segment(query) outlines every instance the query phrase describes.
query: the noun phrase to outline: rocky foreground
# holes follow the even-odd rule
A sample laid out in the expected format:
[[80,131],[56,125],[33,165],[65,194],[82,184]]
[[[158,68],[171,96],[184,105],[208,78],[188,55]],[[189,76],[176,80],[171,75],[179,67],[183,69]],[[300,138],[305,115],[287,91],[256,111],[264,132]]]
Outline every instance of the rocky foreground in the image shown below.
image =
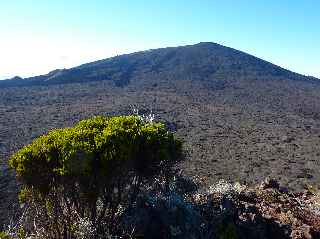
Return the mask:
[[[194,183],[180,178],[174,184],[173,188],[165,190],[150,190],[140,195],[134,207],[130,209],[119,208],[119,219],[117,224],[106,229],[107,234],[102,238],[174,238],[181,239],[188,238],[192,239],[199,238],[240,239],[275,239],[279,238],[305,239],[320,238],[320,192],[311,186],[301,193],[292,193],[279,185],[278,181],[271,179],[267,179],[259,185],[254,187],[248,187],[238,183],[232,184],[225,181],[220,181],[205,191],[198,192]],[[77,238],[94,238],[95,226],[82,218]],[[0,238],[21,239],[16,223],[0,234]],[[42,238],[38,232],[34,232],[25,237],[35,239]]]
[[233,218],[230,218],[229,225],[234,225],[234,229],[239,238],[320,238],[320,194],[311,188],[302,193],[289,193],[285,188],[281,188],[277,181],[268,179],[257,187],[250,188],[231,186],[227,184],[221,184],[221,191],[217,186],[214,192],[206,197],[207,200],[205,204],[212,203],[212,207],[226,209]]
[[270,179],[266,179],[261,185],[254,187],[248,187],[238,184],[232,184],[222,181],[210,188],[208,192],[195,194],[188,196],[183,199],[176,195],[164,196],[160,196],[142,199],[135,212],[128,217],[135,218],[134,235],[137,236],[142,235],[146,238],[253,238],[292,238],[296,239],[309,238],[320,238],[320,195],[318,191],[313,188],[309,188],[301,193],[290,193],[285,188],[281,188],[276,180]]

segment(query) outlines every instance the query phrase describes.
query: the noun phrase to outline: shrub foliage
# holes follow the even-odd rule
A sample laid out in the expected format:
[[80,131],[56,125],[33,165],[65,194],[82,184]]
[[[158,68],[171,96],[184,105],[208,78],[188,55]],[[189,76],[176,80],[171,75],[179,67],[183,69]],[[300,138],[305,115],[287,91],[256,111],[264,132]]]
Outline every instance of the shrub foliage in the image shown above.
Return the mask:
[[[181,142],[161,123],[145,122],[137,116],[120,116],[110,117],[98,116],[80,122],[73,127],[53,130],[47,134],[38,138],[12,156],[8,164],[16,170],[17,177],[24,186],[19,195],[22,201],[34,206],[33,210],[37,211],[42,220],[41,225],[45,230],[54,231],[51,238],[69,234],[71,239],[75,227],[70,221],[75,220],[70,217],[89,218],[93,225],[114,224],[120,207],[130,207],[134,203],[142,185],[151,184],[154,176],[159,174],[168,175],[173,164],[181,158]],[[105,229],[97,228],[98,232]],[[60,222],[60,227],[55,226]]]

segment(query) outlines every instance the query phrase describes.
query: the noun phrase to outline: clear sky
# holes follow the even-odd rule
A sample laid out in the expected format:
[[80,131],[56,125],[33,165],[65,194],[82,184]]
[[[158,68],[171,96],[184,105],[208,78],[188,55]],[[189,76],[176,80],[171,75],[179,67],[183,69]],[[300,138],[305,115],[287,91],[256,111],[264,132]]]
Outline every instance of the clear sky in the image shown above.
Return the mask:
[[88,62],[120,54],[153,48],[193,44],[205,41],[215,42],[244,51],[288,69],[304,74],[320,77],[320,0],[157,0],[87,0],[0,0],[0,79],[17,75],[24,77],[46,73],[57,68],[67,68]]

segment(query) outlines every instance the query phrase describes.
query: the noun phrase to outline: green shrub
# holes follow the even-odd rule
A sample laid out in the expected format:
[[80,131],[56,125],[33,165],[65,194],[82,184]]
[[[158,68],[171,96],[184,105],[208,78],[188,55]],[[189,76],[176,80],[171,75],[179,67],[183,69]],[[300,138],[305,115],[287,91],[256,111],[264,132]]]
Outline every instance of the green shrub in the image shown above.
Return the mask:
[[1,231],[0,232],[0,239],[14,239],[12,237],[5,232]]
[[[68,211],[75,210],[79,217],[89,217],[93,223],[99,223],[103,220],[113,221],[120,205],[124,207],[130,206],[135,200],[141,186],[150,183],[155,175],[168,175],[174,163],[181,159],[181,141],[177,140],[174,135],[167,130],[163,123],[146,123],[136,116],[128,116],[106,117],[99,116],[82,121],[73,127],[54,130],[45,135],[38,138],[12,156],[9,161],[10,166],[16,170],[17,177],[24,186],[20,195],[20,199],[39,208],[44,208],[45,214],[53,219],[61,218],[65,221],[71,220]],[[64,230],[71,225],[63,225]]]

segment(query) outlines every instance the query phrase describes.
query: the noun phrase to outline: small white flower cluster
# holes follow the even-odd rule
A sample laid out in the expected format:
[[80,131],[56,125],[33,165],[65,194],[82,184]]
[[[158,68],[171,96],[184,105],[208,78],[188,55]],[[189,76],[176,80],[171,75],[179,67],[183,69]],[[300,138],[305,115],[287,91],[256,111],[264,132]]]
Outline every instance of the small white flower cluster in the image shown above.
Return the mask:
[[317,215],[320,216],[320,203],[310,203],[308,206],[311,211]]
[[198,203],[200,202],[203,197],[203,194],[199,193],[195,193],[193,196],[193,200]]
[[154,122],[155,117],[155,113],[154,115],[151,109],[150,113],[145,115],[146,114],[139,114],[139,110],[137,108],[133,107],[132,108],[133,114],[139,117],[141,121],[145,122],[146,123],[150,123]]
[[125,210],[125,207],[121,205],[119,205],[115,214],[117,216],[118,216],[122,215]]
[[91,221],[87,218],[83,218],[79,217],[79,219],[75,224],[75,225],[77,229],[75,233],[76,238],[79,239],[89,239],[94,237],[96,229],[94,227]]
[[222,196],[232,196],[240,194],[245,188],[245,186],[244,186],[239,183],[238,182],[233,184],[225,181],[224,180],[220,180],[219,182],[209,187],[207,194],[218,194]]

